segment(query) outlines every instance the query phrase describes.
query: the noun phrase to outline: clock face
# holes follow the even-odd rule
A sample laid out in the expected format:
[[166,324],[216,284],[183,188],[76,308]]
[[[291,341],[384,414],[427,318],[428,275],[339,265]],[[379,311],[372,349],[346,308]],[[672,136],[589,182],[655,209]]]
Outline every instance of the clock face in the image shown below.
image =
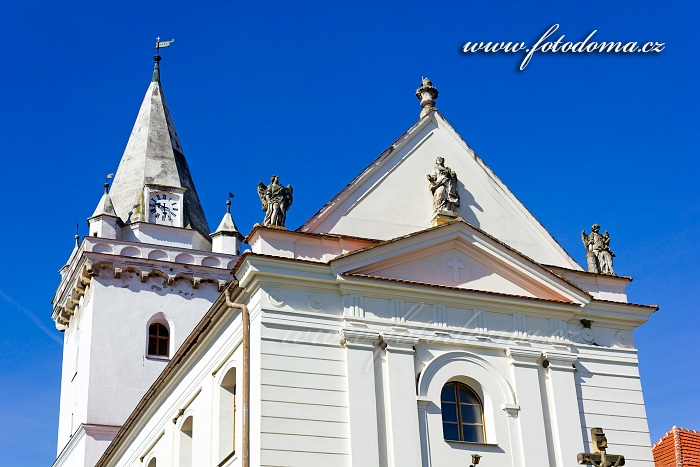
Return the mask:
[[173,224],[179,216],[179,202],[177,198],[169,194],[161,193],[163,194],[152,194],[149,200],[149,206],[150,218],[152,222],[169,224]]

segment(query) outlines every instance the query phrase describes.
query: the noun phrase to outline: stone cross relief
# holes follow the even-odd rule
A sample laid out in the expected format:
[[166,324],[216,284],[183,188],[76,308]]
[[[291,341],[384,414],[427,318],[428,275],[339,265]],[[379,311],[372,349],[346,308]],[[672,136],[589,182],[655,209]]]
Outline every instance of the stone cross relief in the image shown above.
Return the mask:
[[460,274],[460,270],[465,268],[465,264],[459,261],[457,257],[453,257],[447,261],[446,266],[453,269],[452,270],[453,281],[458,283],[461,282]]
[[592,453],[579,453],[577,456],[577,461],[579,465],[591,465],[597,467],[620,467],[625,465],[625,460],[624,456],[615,454],[609,454],[606,452],[608,446],[606,437],[602,428],[591,428],[591,438],[595,451]]

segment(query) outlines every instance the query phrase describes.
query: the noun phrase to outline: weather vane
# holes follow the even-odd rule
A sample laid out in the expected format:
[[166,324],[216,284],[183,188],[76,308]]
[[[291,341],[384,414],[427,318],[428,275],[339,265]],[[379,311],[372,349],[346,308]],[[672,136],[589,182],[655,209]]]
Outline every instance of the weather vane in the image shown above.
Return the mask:
[[156,45],[155,43],[156,53],[154,57],[153,57],[155,62],[153,74],[152,81],[160,83],[160,78],[159,63],[161,59],[159,52],[160,48],[168,47],[174,42],[174,38],[168,41],[161,41],[159,35],[156,39]]
[[162,48],[168,47],[174,42],[174,38],[168,41],[160,41],[160,37],[159,35],[156,39],[156,46],[155,44],[156,51],[156,55],[158,55],[159,49]]

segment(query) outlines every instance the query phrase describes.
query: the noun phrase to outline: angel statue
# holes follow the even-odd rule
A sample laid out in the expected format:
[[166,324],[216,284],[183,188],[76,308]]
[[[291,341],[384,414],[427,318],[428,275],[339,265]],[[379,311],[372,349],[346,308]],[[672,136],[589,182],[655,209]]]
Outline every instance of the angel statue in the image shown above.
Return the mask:
[[581,233],[581,238],[587,250],[587,257],[588,271],[590,272],[611,275],[615,275],[613,268],[612,259],[615,255],[610,249],[609,245],[610,241],[610,237],[607,231],[602,236],[599,232],[601,227],[597,224],[593,224],[591,233],[587,235],[584,229]]
[[432,174],[427,175],[430,190],[433,195],[433,205],[434,213],[438,214],[442,212],[453,214],[460,205],[460,199],[457,188],[457,175],[453,170],[445,166],[443,157],[436,158],[436,164]]
[[285,227],[286,213],[293,201],[293,190],[291,185],[283,186],[279,184],[279,178],[276,174],[271,177],[270,185],[266,186],[263,182],[259,183],[257,188],[260,199],[262,203],[262,210],[266,212],[263,224],[265,226],[270,226]]

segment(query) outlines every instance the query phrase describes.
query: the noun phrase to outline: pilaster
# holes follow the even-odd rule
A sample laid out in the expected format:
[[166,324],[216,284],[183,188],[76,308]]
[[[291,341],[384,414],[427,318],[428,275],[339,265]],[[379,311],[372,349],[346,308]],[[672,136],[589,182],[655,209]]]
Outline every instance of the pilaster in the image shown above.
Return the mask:
[[381,336],[386,346],[385,398],[387,438],[387,457],[389,466],[400,467],[421,467],[420,436],[418,414],[414,354],[414,346],[419,342],[418,338],[411,336],[385,333]]
[[379,338],[379,333],[364,330],[342,329],[340,333],[341,344],[346,348],[346,354],[348,397],[348,404],[350,431],[351,465],[358,467],[379,465],[379,451],[376,393],[374,351]]
[[575,369],[574,364],[577,359],[575,354],[557,351],[547,351],[544,355],[547,368],[549,391],[549,409],[552,420],[552,435],[555,447],[556,466],[561,467],[568,466],[578,453],[583,451],[584,446],[575,381]]
[[539,361],[542,355],[540,351],[529,348],[507,348],[506,353],[511,361],[515,390],[520,410],[517,414],[517,419],[522,446],[519,464],[524,466],[541,467],[549,465],[549,457],[547,447],[546,427],[542,402],[539,372],[541,367]]

